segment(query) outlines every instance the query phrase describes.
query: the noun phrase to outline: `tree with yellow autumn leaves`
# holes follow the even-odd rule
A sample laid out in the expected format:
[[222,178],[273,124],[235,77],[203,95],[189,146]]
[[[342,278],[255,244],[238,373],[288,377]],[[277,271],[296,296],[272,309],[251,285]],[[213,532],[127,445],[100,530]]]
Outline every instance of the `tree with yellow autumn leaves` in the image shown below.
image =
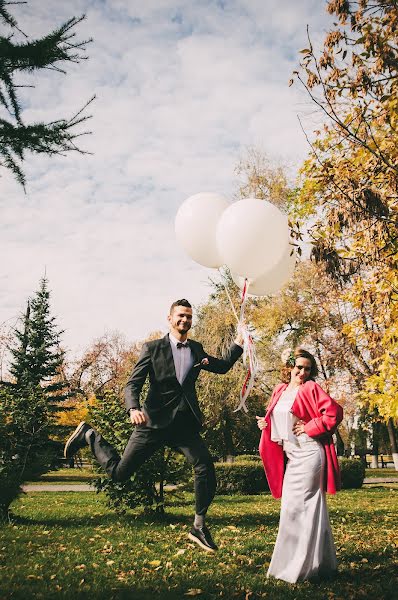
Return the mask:
[[309,156],[301,171],[301,188],[295,199],[295,216],[302,223],[312,221],[308,231],[313,246],[312,257],[325,265],[326,271],[341,289],[341,299],[346,303],[348,314],[341,331],[352,348],[359,347],[361,356],[366,363],[365,375],[358,397],[363,404],[389,422],[398,417],[398,233],[398,135],[398,59],[397,42],[398,6],[394,0],[361,0],[357,2],[335,0],[328,2],[328,10],[338,21],[326,37],[322,51],[318,56],[309,38],[308,48],[302,49],[303,59],[295,77],[305,88],[311,100],[325,117],[324,129],[316,131]]

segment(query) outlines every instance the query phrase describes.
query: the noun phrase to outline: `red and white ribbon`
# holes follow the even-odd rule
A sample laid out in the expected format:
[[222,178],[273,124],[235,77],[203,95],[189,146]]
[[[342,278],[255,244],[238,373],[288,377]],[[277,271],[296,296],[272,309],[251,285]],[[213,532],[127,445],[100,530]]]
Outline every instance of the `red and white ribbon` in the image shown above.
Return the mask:
[[240,400],[238,406],[233,410],[236,412],[243,410],[244,412],[248,412],[246,401],[254,385],[257,372],[259,367],[254,343],[252,337],[249,332],[244,320],[245,314],[245,308],[248,292],[248,280],[245,279],[244,288],[243,286],[239,318],[236,312],[226,285],[225,289],[233,311],[238,323],[238,329],[243,337],[243,363],[248,369],[240,394]]

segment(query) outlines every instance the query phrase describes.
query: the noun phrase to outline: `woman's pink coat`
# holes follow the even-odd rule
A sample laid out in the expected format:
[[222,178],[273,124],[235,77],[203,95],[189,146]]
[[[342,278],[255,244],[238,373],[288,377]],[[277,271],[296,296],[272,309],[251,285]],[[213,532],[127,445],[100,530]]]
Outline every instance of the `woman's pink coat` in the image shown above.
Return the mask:
[[[324,490],[332,494],[341,489],[341,482],[340,471],[334,445],[332,439],[332,435],[343,418],[343,408],[335,401],[314,381],[309,380],[300,386],[291,410],[294,415],[304,421],[306,434],[320,441],[325,449],[326,464],[324,474]],[[265,416],[267,427],[263,429],[259,447],[260,453],[271,492],[274,498],[281,498],[285,464],[282,446],[271,440],[271,414],[283,391],[287,388],[287,384],[280,384],[275,387]]]

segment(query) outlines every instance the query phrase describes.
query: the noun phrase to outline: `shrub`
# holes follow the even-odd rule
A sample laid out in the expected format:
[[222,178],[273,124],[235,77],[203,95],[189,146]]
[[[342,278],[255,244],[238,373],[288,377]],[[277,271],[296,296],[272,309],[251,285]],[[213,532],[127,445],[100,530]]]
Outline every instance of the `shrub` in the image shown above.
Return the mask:
[[236,461],[233,463],[215,463],[217,480],[218,484],[217,489],[217,494],[257,494],[269,490],[268,484],[265,475],[263,466],[261,461],[247,460],[249,461]]
[[48,438],[49,428],[48,405],[42,391],[38,388],[32,388],[23,390],[3,387],[0,391],[0,520],[7,520],[10,504],[16,499],[21,492],[21,485],[25,482],[33,479],[52,468],[56,465],[60,451],[59,445]]
[[[218,484],[217,491],[218,494],[257,494],[269,490],[262,463],[258,456],[254,455],[243,455],[237,456],[234,463],[216,463],[216,472]],[[365,469],[361,461],[357,459],[341,458],[340,463],[343,489],[359,488],[362,486],[365,474]]]
[[242,455],[238,455],[235,457],[235,461],[240,462],[251,462],[249,463],[261,461],[260,455],[258,454],[244,454]]
[[[144,512],[164,513],[165,503],[165,485],[181,483],[187,481],[191,473],[191,468],[182,456],[168,449],[161,449],[146,461],[128,481],[121,483],[113,482],[99,467],[97,470],[98,476],[93,482],[96,489],[105,493],[108,505],[119,513],[123,513],[129,508],[143,507]],[[103,398],[97,399],[90,409],[90,417],[91,423],[118,452],[122,453],[132,433],[132,426],[126,414],[123,404],[118,395],[113,392],[106,392]]]
[[[191,470],[184,458],[167,448],[159,450],[147,461],[140,468],[128,481],[120,483],[114,482],[98,468],[97,472],[98,477],[92,481],[97,491],[103,491],[106,496],[108,505],[120,514],[125,513],[126,509],[142,507],[145,513],[151,513],[164,514],[166,497],[165,490],[166,485],[175,484],[187,481]],[[175,490],[167,492],[176,494]]]
[[346,458],[339,458],[339,462],[341,470],[342,486],[343,489],[361,488],[362,486],[365,475],[365,467],[363,463],[360,459]]

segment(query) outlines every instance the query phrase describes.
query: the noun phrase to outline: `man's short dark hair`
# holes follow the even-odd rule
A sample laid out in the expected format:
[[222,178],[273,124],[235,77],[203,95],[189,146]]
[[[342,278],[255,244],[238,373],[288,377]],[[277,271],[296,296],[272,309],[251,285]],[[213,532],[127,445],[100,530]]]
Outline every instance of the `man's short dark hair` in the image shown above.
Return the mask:
[[183,306],[187,308],[193,308],[187,299],[180,299],[173,302],[170,308],[170,314],[172,314],[174,308],[178,306]]

